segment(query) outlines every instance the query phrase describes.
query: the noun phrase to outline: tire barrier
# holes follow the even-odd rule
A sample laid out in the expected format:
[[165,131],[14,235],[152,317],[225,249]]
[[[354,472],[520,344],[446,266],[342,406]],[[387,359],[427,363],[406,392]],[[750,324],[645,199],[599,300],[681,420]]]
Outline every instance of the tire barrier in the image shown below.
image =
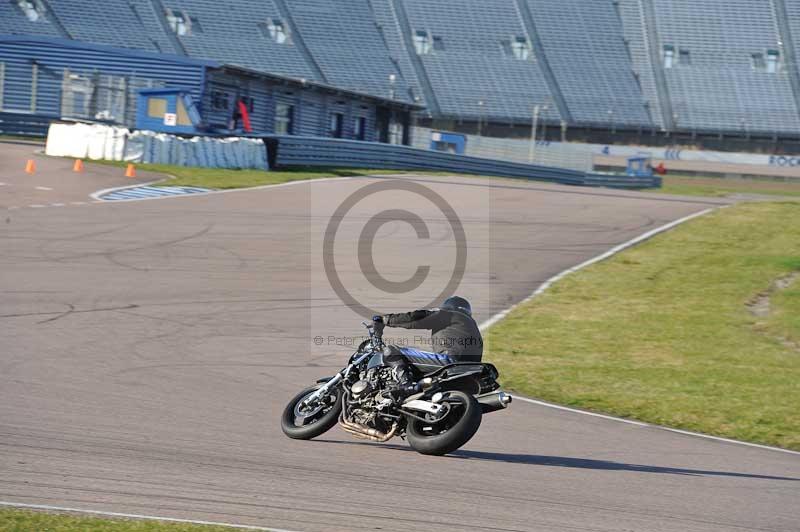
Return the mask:
[[126,128],[96,124],[72,123],[52,123],[49,129],[45,153],[49,155],[91,159],[100,159],[138,163],[148,163],[217,168],[268,169],[266,149],[260,138],[195,136],[188,138],[148,131],[130,131]]

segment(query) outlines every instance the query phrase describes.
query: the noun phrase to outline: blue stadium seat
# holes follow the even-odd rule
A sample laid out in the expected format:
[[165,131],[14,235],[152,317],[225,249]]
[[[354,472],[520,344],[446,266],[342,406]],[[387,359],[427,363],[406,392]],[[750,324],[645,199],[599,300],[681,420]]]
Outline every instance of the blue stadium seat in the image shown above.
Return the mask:
[[[660,124],[674,122],[675,128],[699,131],[728,131],[746,135],[751,133],[800,132],[800,117],[789,77],[789,69],[784,60],[774,1],[743,0],[651,0],[654,10],[654,28],[649,28],[641,0],[622,0],[627,37],[637,40],[633,58],[638,72],[646,73],[653,70],[652,55],[657,56],[660,63],[656,67],[663,70],[668,97],[673,116],[657,118]],[[642,86],[647,99],[657,98],[658,82],[651,75]],[[800,8],[796,0],[786,1],[787,9],[796,9],[789,21],[800,29]],[[778,52],[778,61],[775,72],[769,72],[767,65],[771,51]],[[645,54],[643,47],[652,47],[656,54]]]
[[[388,50],[375,23],[370,7],[366,0],[285,0],[296,28],[301,34],[308,48],[329,84],[388,98],[394,94],[395,99],[408,100],[408,87],[395,65],[390,59]],[[394,85],[390,81],[390,75],[394,75]]]
[[328,84],[380,96],[425,103],[434,117],[527,124],[534,104],[548,105],[541,118],[551,122],[565,119],[578,126],[679,129],[689,131],[746,134],[800,133],[800,77],[788,51],[800,55],[800,0],[258,0],[108,0],[91,2],[84,0],[7,0],[0,2],[0,34],[21,34],[65,38],[121,47],[184,55]]
[[287,23],[273,0],[261,0],[254,2],[247,0],[228,0],[221,2],[214,0],[163,0],[164,7],[176,14],[188,18],[190,27],[187,34],[178,37],[187,54],[197,58],[210,59],[276,74],[321,81],[301,53],[296,42],[292,38],[291,32],[287,30],[288,39],[280,44],[269,35],[269,25],[277,21]]
[[432,42],[430,52],[420,56],[443,115],[476,119],[508,121],[529,121],[534,104],[549,105],[542,118],[560,120],[559,112],[534,54],[530,53],[526,59],[520,60],[511,53],[511,41],[517,38],[528,39],[522,20],[508,0],[451,0],[447,2],[432,2],[425,0],[404,0],[403,4],[412,32],[426,32]]
[[580,123],[604,125],[651,125],[651,119],[648,112],[622,37],[622,27],[621,20],[612,2],[575,0],[527,0],[546,55],[574,120]]

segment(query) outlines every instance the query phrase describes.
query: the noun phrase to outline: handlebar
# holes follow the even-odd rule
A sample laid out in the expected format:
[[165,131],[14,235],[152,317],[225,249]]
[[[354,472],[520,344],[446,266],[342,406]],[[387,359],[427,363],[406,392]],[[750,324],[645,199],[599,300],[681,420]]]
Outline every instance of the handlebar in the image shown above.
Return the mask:
[[374,349],[382,349],[383,345],[382,336],[383,327],[378,328],[375,326],[379,323],[383,324],[382,320],[379,322],[373,319],[373,322],[369,322],[365,321],[361,323],[367,328],[369,336],[370,341]]

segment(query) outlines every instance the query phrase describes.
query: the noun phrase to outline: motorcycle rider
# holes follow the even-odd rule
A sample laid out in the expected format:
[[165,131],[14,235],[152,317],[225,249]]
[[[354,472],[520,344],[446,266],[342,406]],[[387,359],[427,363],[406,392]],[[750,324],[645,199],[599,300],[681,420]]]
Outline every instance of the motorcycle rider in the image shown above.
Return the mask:
[[412,329],[427,329],[432,331],[431,343],[432,351],[423,351],[415,348],[390,345],[384,346],[383,361],[393,368],[398,385],[395,395],[398,400],[420,391],[420,386],[413,381],[412,364],[424,371],[431,371],[439,367],[456,362],[480,362],[482,357],[483,341],[478,325],[472,317],[470,303],[462,297],[452,295],[437,309],[425,309],[373,317],[373,324],[376,334],[381,335],[385,326]]

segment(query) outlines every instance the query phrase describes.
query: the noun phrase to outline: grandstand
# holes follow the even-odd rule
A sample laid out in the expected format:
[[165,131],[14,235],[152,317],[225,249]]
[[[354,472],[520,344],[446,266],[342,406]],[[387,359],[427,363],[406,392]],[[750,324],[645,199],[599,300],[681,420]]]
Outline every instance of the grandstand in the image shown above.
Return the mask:
[[[743,134],[798,131],[798,107],[791,87],[789,66],[782,58],[781,41],[774,2],[745,0],[651,0],[654,10],[654,28],[665,84],[662,88],[671,103],[672,116],[662,118],[662,122],[678,129],[739,132]],[[707,16],[711,12],[726,16]],[[775,65],[768,64],[777,58]]]
[[[0,3],[0,34],[50,37],[216,62],[426,107],[417,117],[422,125],[474,132],[529,131],[534,106],[543,124],[557,126],[550,131],[635,132],[652,140],[682,135],[795,140],[800,138],[800,73],[796,65],[800,49],[800,0],[446,0],[258,0],[108,0],[101,3],[75,0],[10,0]],[[8,66],[0,82],[20,85],[18,68]]]
[[[511,3],[505,0],[430,2],[423,0],[406,0],[395,3],[399,10],[404,10],[408,23],[405,33],[410,33],[415,45],[409,52],[416,54],[438,102],[437,117],[480,119],[494,121],[511,121],[530,116],[534,104],[550,104],[544,116],[552,120],[561,118],[535,56],[530,50],[530,39]],[[519,47],[515,53],[512,44]]]

